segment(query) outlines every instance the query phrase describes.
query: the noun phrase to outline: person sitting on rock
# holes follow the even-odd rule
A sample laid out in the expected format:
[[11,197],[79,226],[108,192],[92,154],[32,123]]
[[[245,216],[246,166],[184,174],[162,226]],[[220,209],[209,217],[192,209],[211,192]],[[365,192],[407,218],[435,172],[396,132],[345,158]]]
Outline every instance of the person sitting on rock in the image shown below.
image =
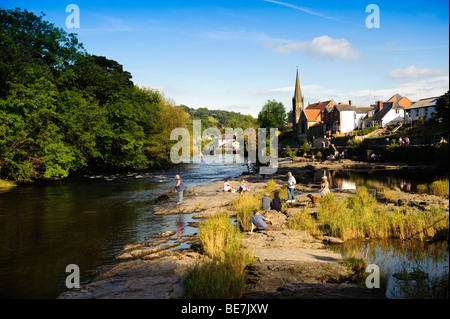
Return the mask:
[[237,192],[240,193],[242,193],[249,190],[249,186],[248,182],[244,181],[246,180],[244,179],[241,180],[241,185]]
[[226,179],[223,185],[223,191],[226,192],[232,192],[234,188],[229,182],[229,179]]
[[265,193],[265,195],[262,199],[262,209],[265,211],[269,211],[271,208],[272,203],[272,199],[269,197],[269,193]]
[[262,215],[260,215],[258,210],[254,210],[254,215],[252,216],[250,220],[251,224],[251,232],[250,230],[251,234],[255,228],[258,231],[264,230],[267,231],[275,231],[282,230],[282,228],[277,226],[267,224],[266,222],[270,222],[271,223],[270,219]]
[[281,201],[279,197],[279,193],[277,191],[274,195],[274,199],[272,201],[271,208],[276,211],[281,212],[282,208],[281,203]]

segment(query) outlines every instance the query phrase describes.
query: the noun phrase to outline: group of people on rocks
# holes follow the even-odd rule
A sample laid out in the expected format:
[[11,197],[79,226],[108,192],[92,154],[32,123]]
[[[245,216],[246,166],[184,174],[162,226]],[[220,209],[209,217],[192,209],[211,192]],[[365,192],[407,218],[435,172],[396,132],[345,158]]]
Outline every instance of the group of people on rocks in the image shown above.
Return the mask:
[[[251,224],[251,233],[255,230],[282,230],[284,227],[284,225],[280,226],[277,225],[267,224],[272,222],[269,219],[266,215],[269,210],[275,210],[279,212],[282,210],[281,203],[278,192],[275,192],[273,200],[270,198],[269,193],[265,193],[264,197],[262,199],[262,210],[265,212],[261,215],[258,209],[254,210],[254,213],[250,220]],[[296,182],[295,178],[290,171],[288,174],[287,189],[288,199],[285,203],[295,203],[295,195],[294,193]],[[326,176],[322,176],[322,182],[320,186],[320,193],[321,197],[323,197],[330,193],[329,184],[328,180]]]
[[398,142],[399,146],[409,146],[410,142],[409,138],[407,137],[399,137]]
[[381,154],[378,155],[374,153],[372,153],[371,158],[372,161],[377,162],[381,162]]
[[233,188],[235,187],[230,184],[229,179],[226,179],[224,182],[223,187],[223,191],[226,192],[239,193],[241,194],[246,191],[249,191],[250,189],[249,182],[244,179],[241,180],[241,184],[238,190],[236,190]]
[[[281,200],[277,191],[272,199],[267,192],[262,199],[262,208],[265,214],[260,214],[258,209],[254,210],[254,213],[250,220],[252,226],[250,231],[257,230],[282,230],[285,226],[272,225],[270,220],[265,216],[269,210],[274,210],[281,212],[282,209]],[[244,179],[241,180],[241,184],[238,190],[235,190],[233,186],[230,183],[229,179],[225,179],[223,186],[223,192],[241,193],[240,194],[250,190],[249,182]],[[295,204],[295,191],[296,179],[290,171],[287,175],[288,176],[287,185],[287,192],[288,198],[285,203]],[[177,182],[173,191],[177,191],[179,196],[179,200],[177,204],[181,204],[183,201],[183,192],[185,189],[184,183],[180,176],[176,175]],[[326,195],[330,192],[329,183],[326,176],[323,176],[321,185],[320,194],[322,197]]]

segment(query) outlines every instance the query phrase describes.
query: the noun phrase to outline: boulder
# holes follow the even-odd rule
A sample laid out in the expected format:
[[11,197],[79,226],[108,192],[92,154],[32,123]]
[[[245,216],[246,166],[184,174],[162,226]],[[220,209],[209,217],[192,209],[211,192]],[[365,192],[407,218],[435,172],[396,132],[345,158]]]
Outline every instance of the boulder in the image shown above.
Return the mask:
[[344,243],[344,239],[343,241],[342,239],[330,236],[323,236],[323,241],[329,244],[342,244]]

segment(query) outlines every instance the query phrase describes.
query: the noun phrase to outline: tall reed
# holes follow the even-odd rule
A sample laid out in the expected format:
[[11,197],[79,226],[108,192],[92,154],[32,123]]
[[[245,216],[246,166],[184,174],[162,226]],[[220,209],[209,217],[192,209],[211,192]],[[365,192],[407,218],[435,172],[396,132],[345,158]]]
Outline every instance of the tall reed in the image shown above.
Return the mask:
[[399,209],[397,208],[389,208],[379,204],[373,196],[369,195],[364,187],[361,187],[355,196],[352,196],[345,200],[339,200],[331,193],[323,198],[317,211],[317,220],[316,225],[304,216],[295,216],[292,222],[290,223],[291,227],[301,227],[293,225],[303,224],[302,228],[307,231],[316,236],[319,230],[322,234],[342,238],[343,240],[354,239],[358,239],[367,237],[374,238],[395,238],[404,239],[415,238],[422,240],[432,237],[440,231],[448,228],[448,219],[443,210],[437,207],[433,207],[427,211],[423,211],[407,207]]
[[200,226],[198,235],[205,253],[211,259],[200,263],[188,271],[184,282],[185,298],[240,298],[243,293],[246,281],[245,267],[254,260],[241,243],[242,235],[238,228],[230,222],[228,213],[224,212],[216,215],[209,219]]
[[261,206],[261,199],[257,196],[243,193],[245,194],[238,197],[233,203],[232,207],[237,213],[236,218],[240,226],[243,231],[247,231],[251,229],[250,219],[253,215],[255,209],[259,209]]

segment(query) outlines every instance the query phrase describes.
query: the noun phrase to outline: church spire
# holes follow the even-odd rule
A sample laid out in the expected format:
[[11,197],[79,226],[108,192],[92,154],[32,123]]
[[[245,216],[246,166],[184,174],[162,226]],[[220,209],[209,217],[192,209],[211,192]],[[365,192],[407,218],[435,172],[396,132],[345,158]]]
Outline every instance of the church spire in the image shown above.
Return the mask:
[[302,98],[300,84],[298,71],[298,67],[297,68],[296,82],[295,89],[294,99],[296,99],[298,101]]
[[301,113],[304,108],[304,99],[301,92],[300,82],[299,78],[298,67],[297,68],[295,91],[293,99],[292,97],[293,116],[292,120],[294,137],[295,136],[297,136],[300,117]]

